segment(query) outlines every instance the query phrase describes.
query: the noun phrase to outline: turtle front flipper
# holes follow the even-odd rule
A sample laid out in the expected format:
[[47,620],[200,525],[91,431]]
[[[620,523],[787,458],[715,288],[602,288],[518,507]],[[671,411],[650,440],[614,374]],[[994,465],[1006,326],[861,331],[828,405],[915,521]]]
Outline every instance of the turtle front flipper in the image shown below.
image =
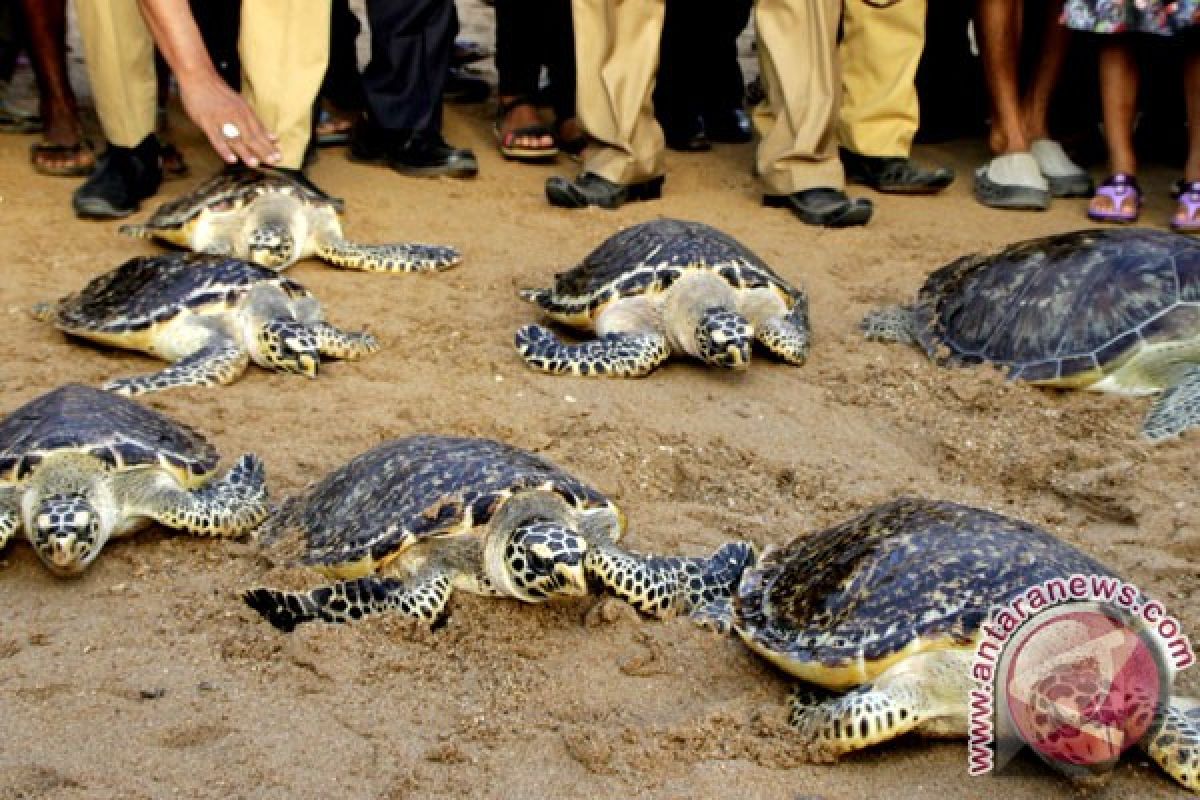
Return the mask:
[[754,546],[746,542],[731,542],[724,545],[708,558],[649,556],[626,551],[611,544],[593,543],[583,564],[588,578],[641,612],[656,617],[665,617],[679,613],[688,614],[698,621],[724,631],[729,627],[729,600],[737,587],[743,570],[755,562]]
[[1179,435],[1189,428],[1200,426],[1200,364],[1189,369],[1172,385],[1166,388],[1152,406],[1143,424],[1142,433],[1149,441],[1157,442]]
[[346,623],[370,614],[394,611],[422,620],[434,627],[444,618],[446,605],[452,592],[452,576],[447,570],[431,569],[415,580],[404,581],[393,578],[370,576],[338,583],[306,592],[294,592],[263,588],[254,589],[244,593],[243,600],[281,631],[290,632],[299,624],[318,620],[330,623]]
[[0,551],[4,548],[20,526],[21,521],[19,503],[19,494],[17,489],[13,487],[0,487]]
[[203,386],[226,385],[234,381],[245,371],[250,359],[249,354],[238,344],[231,339],[222,339],[206,346],[158,372],[140,376],[112,380],[103,385],[104,389],[121,395],[132,396],[184,386]]
[[411,243],[403,243],[383,245],[370,245],[351,242],[338,238],[332,238],[319,244],[317,250],[317,256],[336,266],[348,269],[381,272],[430,272],[447,270],[461,263],[461,254],[453,248],[446,246]]
[[311,324],[312,333],[317,337],[317,346],[321,355],[345,360],[356,360],[363,356],[379,351],[379,343],[375,336],[367,332],[347,332],[325,322]]
[[156,228],[141,224],[123,224],[118,227],[118,233],[132,238],[147,239],[151,239],[155,238],[158,232]]
[[1185,787],[1193,791],[1200,791],[1200,700],[1184,697],[1173,697],[1161,711],[1161,717],[1157,725],[1141,743],[1141,747],[1165,772]]
[[120,474],[114,478],[114,487],[119,496],[124,498],[131,512],[149,517],[166,527],[204,536],[237,537],[253,529],[265,519],[269,513],[264,465],[255,454],[244,454],[224,478],[192,491],[181,489],[160,473],[135,471]]
[[802,296],[787,314],[768,318],[759,322],[756,328],[756,338],[769,351],[789,364],[800,366],[806,362],[810,342],[807,301]]
[[919,344],[916,335],[917,325],[915,313],[910,306],[890,306],[872,310],[864,317],[859,326],[868,341],[885,341],[913,345]]
[[642,377],[654,370],[669,357],[671,350],[666,337],[657,332],[611,333],[594,340],[577,344],[565,344],[546,328],[538,325],[526,325],[515,334],[515,344],[519,353],[530,367],[552,374],[570,374],[583,376],[604,375],[619,377]]
[[873,683],[859,687],[841,696],[832,696],[804,687],[792,695],[790,721],[797,729],[805,756],[813,762],[831,762],[846,754],[887,741],[909,732],[917,732],[932,736],[961,736],[966,734],[968,697],[971,686],[970,669],[972,655],[969,651],[948,649],[926,652],[907,658],[877,677]]

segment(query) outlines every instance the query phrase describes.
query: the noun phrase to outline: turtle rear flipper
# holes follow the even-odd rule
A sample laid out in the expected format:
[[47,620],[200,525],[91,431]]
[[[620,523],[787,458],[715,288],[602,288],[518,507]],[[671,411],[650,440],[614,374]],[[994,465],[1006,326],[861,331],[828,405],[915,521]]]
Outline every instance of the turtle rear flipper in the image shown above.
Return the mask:
[[515,344],[519,353],[530,367],[553,374],[571,374],[584,376],[605,375],[620,377],[641,377],[651,372],[670,356],[670,347],[665,337],[658,332],[610,333],[598,339],[578,344],[564,344],[550,330],[538,325],[526,325],[515,334]]
[[446,605],[452,591],[451,574],[445,569],[428,570],[420,579],[410,581],[370,576],[322,587],[306,592],[294,592],[262,588],[247,591],[243,597],[246,604],[262,615],[275,627],[289,633],[299,624],[318,620],[330,623],[346,623],[370,614],[394,611],[423,620],[435,627],[444,617]]
[[809,345],[809,331],[807,301],[802,297],[787,314],[768,318],[759,322],[756,328],[756,338],[769,351],[789,364],[800,366],[806,362]]
[[915,314],[912,308],[907,306],[890,306],[871,310],[860,323],[860,328],[869,341],[886,341],[912,345],[918,344],[916,333],[917,326]]
[[971,652],[959,650],[936,650],[915,655],[879,675],[873,684],[859,687],[843,695],[826,699],[806,688],[793,695],[790,722],[798,731],[806,757],[815,762],[831,762],[846,754],[913,732],[936,736],[965,735],[968,695],[972,682],[970,675]]
[[381,272],[430,272],[447,270],[461,263],[461,254],[453,248],[445,246],[408,243],[381,245],[358,244],[338,238],[321,242],[318,246],[317,255],[333,265],[348,269]]
[[678,613],[689,614],[699,622],[724,630],[728,629],[729,617],[728,601],[740,580],[742,571],[755,561],[753,546],[746,542],[732,542],[724,545],[708,558],[648,556],[627,551],[610,544],[596,543],[590,548],[584,564],[588,577],[641,612],[655,617],[666,617]]
[[1146,753],[1168,774],[1185,787],[1194,791],[1200,791],[1200,699],[1174,696],[1162,710],[1160,722],[1141,744]]
[[1178,381],[1166,388],[1152,406],[1143,424],[1142,433],[1148,439],[1155,442],[1176,436],[1191,427],[1200,426],[1200,364],[1186,371]]
[[375,336],[367,332],[352,332],[344,331],[328,323],[320,322],[311,325],[310,329],[317,339],[317,346],[321,355],[346,360],[356,360],[361,357],[378,351],[379,343]]
[[151,518],[164,526],[203,536],[237,537],[253,529],[267,517],[269,511],[263,462],[253,454],[244,454],[224,478],[192,491],[183,490],[165,480],[157,473],[134,472],[121,474],[114,479],[117,492],[126,498],[131,510]]
[[20,525],[19,495],[17,489],[13,487],[0,487],[0,549],[1,551],[17,530]]
[[158,372],[135,377],[111,380],[102,386],[105,390],[127,396],[131,396],[183,386],[211,386],[215,384],[226,385],[237,379],[245,371],[251,357],[240,345],[230,339],[223,339],[199,350]]

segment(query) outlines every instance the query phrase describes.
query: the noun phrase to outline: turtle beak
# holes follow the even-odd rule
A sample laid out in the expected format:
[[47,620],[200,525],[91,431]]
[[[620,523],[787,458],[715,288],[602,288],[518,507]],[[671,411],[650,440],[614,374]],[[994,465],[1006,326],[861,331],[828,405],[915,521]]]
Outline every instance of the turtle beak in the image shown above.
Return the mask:
[[581,560],[573,564],[559,564],[556,568],[557,576],[562,584],[562,595],[585,596],[589,591],[584,567]]

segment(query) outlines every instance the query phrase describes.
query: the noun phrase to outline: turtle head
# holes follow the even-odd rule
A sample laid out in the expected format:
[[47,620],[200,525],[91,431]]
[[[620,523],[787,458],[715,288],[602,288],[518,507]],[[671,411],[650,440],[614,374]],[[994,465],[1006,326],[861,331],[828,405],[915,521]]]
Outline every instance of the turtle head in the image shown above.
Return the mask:
[[317,337],[309,326],[295,320],[274,319],[264,323],[258,330],[258,354],[264,365],[284,372],[303,375],[310,378],[315,378],[318,372],[320,359]]
[[246,243],[248,260],[270,268],[282,268],[292,263],[296,259],[295,242],[290,227],[281,221],[262,223],[249,232]]
[[518,595],[531,602],[537,602],[556,594],[587,595],[587,582],[584,570],[584,559],[589,547],[585,539],[572,529],[560,523],[543,520],[533,520],[518,526],[513,532],[504,549],[504,559],[509,577]]
[[60,576],[73,576],[82,573],[98,554],[107,537],[102,534],[101,518],[84,492],[55,494],[43,497],[34,508],[29,532],[33,546],[41,559],[51,571]]
[[745,317],[735,311],[721,307],[714,307],[703,310],[694,333],[698,357],[710,365],[735,370],[745,369],[749,365],[754,334],[753,328]]

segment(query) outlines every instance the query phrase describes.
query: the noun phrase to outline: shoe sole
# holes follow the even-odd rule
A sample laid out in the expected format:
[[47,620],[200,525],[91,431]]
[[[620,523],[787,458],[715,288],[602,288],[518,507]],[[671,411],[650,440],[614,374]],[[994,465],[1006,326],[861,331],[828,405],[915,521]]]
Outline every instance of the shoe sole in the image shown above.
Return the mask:
[[468,178],[478,176],[478,164],[450,169],[443,167],[410,167],[396,164],[385,157],[366,157],[347,152],[347,159],[353,163],[372,166],[386,166],[400,174],[412,177],[443,177]]
[[84,219],[109,220],[123,219],[130,216],[138,210],[137,208],[123,209],[117,209],[107,202],[101,201],[86,201],[73,200],[73,208],[77,217]]
[[554,187],[547,186],[545,191],[547,199],[551,205],[564,208],[577,209],[592,206],[611,210],[615,210],[625,203],[652,200],[661,198],[664,177],[660,177],[642,183],[626,186],[625,196],[619,200],[615,199],[592,203],[585,198],[581,201],[574,193]]
[[1006,210],[1020,210],[1043,211],[1048,209],[1050,198],[1050,192],[1027,187],[995,184],[985,177],[977,175],[974,186],[974,195],[977,201],[983,205],[994,208]]
[[850,200],[846,205],[839,208],[821,212],[807,211],[797,207],[791,203],[788,195],[764,195],[762,201],[764,206],[772,208],[782,208],[790,211],[803,222],[809,225],[830,228],[840,228],[867,225],[873,214],[873,206],[868,203],[860,202],[861,198]]
[[1050,194],[1054,197],[1060,198],[1083,197],[1090,197],[1094,192],[1094,186],[1090,177],[1086,175],[1076,175],[1072,176],[1045,176],[1049,185]]

